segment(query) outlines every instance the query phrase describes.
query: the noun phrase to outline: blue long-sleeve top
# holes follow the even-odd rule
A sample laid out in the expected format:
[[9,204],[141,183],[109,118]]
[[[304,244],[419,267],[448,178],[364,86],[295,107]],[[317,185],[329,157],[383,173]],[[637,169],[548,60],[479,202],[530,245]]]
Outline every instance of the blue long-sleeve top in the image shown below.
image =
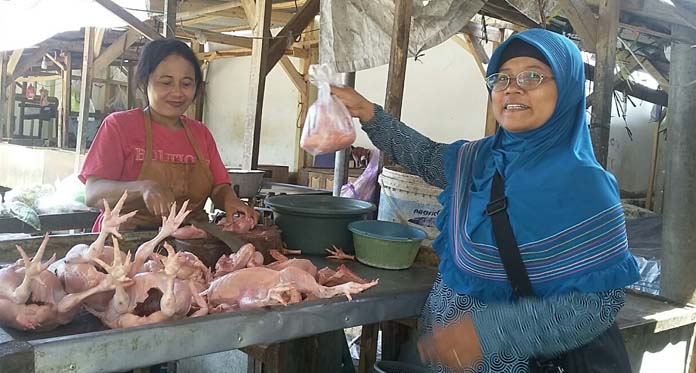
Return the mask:
[[[525,298],[513,303],[488,304],[473,310],[471,315],[475,325],[482,352],[484,356],[502,352],[512,353],[517,356],[525,357],[554,356],[560,353],[586,344],[611,326],[624,303],[624,292],[622,288],[609,291],[594,293],[574,293],[543,298]],[[375,105],[373,118],[362,125],[362,129],[366,132],[373,144],[395,162],[422,178],[430,184],[444,189],[448,183],[445,175],[443,156],[445,150],[450,144],[435,142],[404,124]]]

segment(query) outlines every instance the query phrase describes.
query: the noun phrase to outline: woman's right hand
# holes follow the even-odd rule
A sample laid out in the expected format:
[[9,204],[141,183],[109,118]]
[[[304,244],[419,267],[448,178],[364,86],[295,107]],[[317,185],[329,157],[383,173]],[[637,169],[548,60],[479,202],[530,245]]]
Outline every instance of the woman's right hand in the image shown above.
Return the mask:
[[345,87],[331,86],[331,94],[338,98],[346,107],[352,116],[358,118],[363,123],[367,122],[372,119],[374,112],[374,104],[361,95],[351,87]]
[[175,202],[175,197],[173,192],[169,188],[165,187],[154,181],[146,180],[143,185],[142,196],[144,202],[149,212],[155,216],[167,216],[169,213],[171,204]]

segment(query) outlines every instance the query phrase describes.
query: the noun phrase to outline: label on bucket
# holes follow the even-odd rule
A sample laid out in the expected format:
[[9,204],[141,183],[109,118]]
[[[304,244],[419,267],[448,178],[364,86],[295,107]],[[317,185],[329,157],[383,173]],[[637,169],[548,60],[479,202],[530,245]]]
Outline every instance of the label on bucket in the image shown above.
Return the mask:
[[435,225],[435,220],[440,211],[440,206],[431,206],[437,208],[430,208],[421,202],[411,201],[394,198],[383,193],[380,198],[379,207],[379,215],[377,219],[412,225],[422,229],[428,234],[428,239],[432,240],[437,236],[438,231]]

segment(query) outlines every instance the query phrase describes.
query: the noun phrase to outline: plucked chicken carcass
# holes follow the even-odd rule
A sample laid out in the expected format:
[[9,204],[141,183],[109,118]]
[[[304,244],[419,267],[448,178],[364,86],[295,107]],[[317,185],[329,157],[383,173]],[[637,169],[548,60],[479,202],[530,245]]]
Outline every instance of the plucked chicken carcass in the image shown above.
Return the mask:
[[0,324],[23,330],[49,330],[61,325],[69,323],[78,311],[83,301],[90,296],[114,289],[109,283],[102,283],[83,292],[68,294],[64,291],[60,281],[56,275],[47,270],[49,266],[55,259],[55,255],[45,263],[41,263],[48,241],[48,235],[46,235],[37,252],[31,260],[20,246],[16,247],[22,258],[10,266],[0,269]]
[[262,254],[256,250],[253,244],[245,244],[236,252],[229,255],[224,255],[220,257],[216,264],[214,277],[216,278],[243,268],[262,266],[264,259]]
[[[125,254],[118,250],[109,250],[105,243],[106,239],[110,234],[121,239],[118,229],[122,223],[135,214],[135,211],[122,216],[119,215],[127,196],[127,192],[125,192],[112,211],[104,200],[105,209],[102,229],[94,243],[90,245],[80,244],[72,248],[67,254],[63,262],[56,266],[56,271],[68,293],[82,292],[94,287],[107,280],[107,275],[104,271],[103,267],[99,265],[97,260],[110,265],[114,262],[114,254],[119,255],[122,263],[125,259]],[[144,265],[158,245],[166,238],[177,230],[189,212],[186,208],[188,202],[185,202],[177,214],[176,206],[172,205],[169,217],[163,217],[162,228],[153,239],[142,244],[137,250],[134,262],[130,267],[130,272],[126,275],[131,278],[137,273],[147,271]],[[114,293],[104,293],[88,298],[85,303],[89,308],[98,312],[104,312]]]
[[246,233],[252,230],[256,226],[256,222],[254,217],[243,215],[241,216],[232,216],[231,218],[227,216],[223,217],[217,224],[223,231],[227,231],[235,233],[240,234]]
[[329,298],[343,294],[352,299],[351,295],[361,292],[377,284],[378,280],[362,284],[351,282],[332,287],[326,287],[319,284],[311,274],[300,268],[289,266],[279,271],[264,267],[244,268],[217,278],[206,291],[209,307],[219,312],[229,311],[238,309],[242,310],[282,304],[286,305],[301,301],[303,295],[319,298]]
[[[107,275],[93,259],[97,258],[106,263],[113,263],[113,257],[114,251],[105,246],[106,240],[109,235],[121,238],[118,227],[137,212],[136,210],[120,217],[120,212],[127,197],[127,192],[125,192],[112,211],[108,203],[104,201],[105,210],[103,215],[102,228],[96,240],[91,245],[81,244],[76,245],[69,250],[65,258],[59,261],[51,267],[59,277],[67,293],[79,293],[95,287],[104,282]],[[85,300],[85,304],[102,311],[113,295],[113,292],[104,292],[90,297]],[[125,254],[118,251],[123,261]]]
[[[100,319],[104,324],[111,328],[122,328],[149,324],[169,320],[175,320],[190,316],[194,317],[208,314],[208,306],[204,299],[199,295],[195,282],[191,278],[187,278],[186,274],[196,273],[182,264],[187,262],[181,253],[176,253],[171,245],[164,243],[168,256],[159,256],[163,270],[152,272],[142,272],[135,274],[130,280],[126,275],[131,272],[134,264],[130,262],[130,255],[126,256],[125,262],[121,262],[120,255],[115,255],[114,265],[109,265],[98,259],[94,259],[108,272],[108,282],[115,287],[115,294],[103,312],[87,308]],[[114,251],[118,251],[118,245],[115,239]],[[194,301],[197,309],[191,313]]]

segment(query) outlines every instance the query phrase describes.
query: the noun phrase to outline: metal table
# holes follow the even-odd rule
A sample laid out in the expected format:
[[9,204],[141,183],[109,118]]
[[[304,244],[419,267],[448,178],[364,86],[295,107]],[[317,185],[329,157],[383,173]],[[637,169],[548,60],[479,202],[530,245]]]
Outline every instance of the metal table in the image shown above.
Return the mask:
[[[91,229],[95,221],[99,214],[99,211],[83,211],[67,213],[39,215],[41,227],[40,232],[47,232],[74,229]],[[0,218],[0,233],[39,233],[33,227],[15,218]]]
[[[46,333],[21,332],[10,329],[0,329],[0,371],[45,372],[101,372],[126,370],[158,363],[261,344],[269,344],[341,329],[349,327],[418,316],[436,275],[435,268],[416,265],[407,270],[395,271],[381,270],[350,261],[347,266],[366,279],[380,278],[379,285],[355,296],[352,302],[343,297],[303,302],[285,307],[280,306],[257,310],[232,312],[126,329],[107,330],[92,316],[83,312],[70,324]],[[312,256],[312,261],[320,268],[328,264],[334,269],[338,262]]]

